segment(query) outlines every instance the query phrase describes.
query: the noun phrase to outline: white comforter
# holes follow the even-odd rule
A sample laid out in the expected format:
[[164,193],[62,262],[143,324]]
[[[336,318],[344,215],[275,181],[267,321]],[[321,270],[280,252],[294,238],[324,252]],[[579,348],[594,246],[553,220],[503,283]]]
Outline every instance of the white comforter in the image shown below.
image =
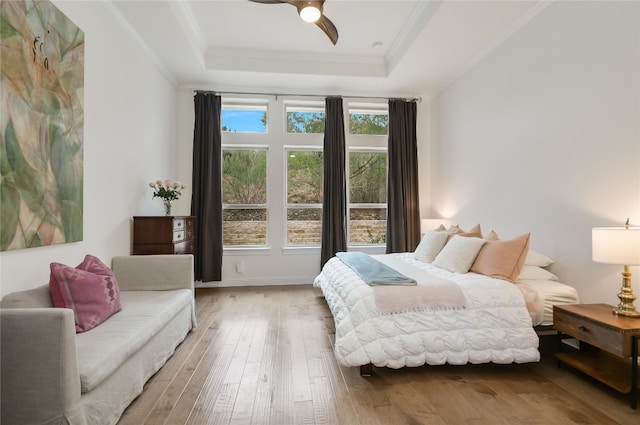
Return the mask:
[[369,364],[379,367],[399,368],[407,366],[478,363],[519,363],[539,361],[538,339],[521,293],[512,283],[473,273],[455,274],[414,259],[411,253],[393,255],[436,276],[455,281],[463,291],[466,301],[466,308],[461,310],[415,311],[383,315],[378,310],[373,293],[374,289],[362,281],[354,271],[335,257],[328,261],[313,285],[321,289],[333,315],[336,329],[335,354],[339,363],[345,366],[359,366]]

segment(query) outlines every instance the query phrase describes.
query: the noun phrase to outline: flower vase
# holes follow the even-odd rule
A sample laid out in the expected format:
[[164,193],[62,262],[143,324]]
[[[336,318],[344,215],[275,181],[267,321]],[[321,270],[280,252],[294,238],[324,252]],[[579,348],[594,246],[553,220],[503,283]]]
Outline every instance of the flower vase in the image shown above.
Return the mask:
[[166,199],[162,201],[164,202],[165,215],[167,216],[171,216],[172,202],[173,201]]

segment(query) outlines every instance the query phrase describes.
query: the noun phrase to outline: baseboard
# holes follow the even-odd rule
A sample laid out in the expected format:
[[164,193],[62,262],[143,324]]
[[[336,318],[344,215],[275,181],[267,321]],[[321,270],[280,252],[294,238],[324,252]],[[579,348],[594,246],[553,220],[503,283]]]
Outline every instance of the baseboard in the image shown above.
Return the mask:
[[228,279],[222,281],[202,282],[195,282],[195,288],[206,288],[229,287],[263,286],[273,286],[284,285],[288,286],[299,285],[311,285],[314,279],[307,276],[301,277],[263,278]]

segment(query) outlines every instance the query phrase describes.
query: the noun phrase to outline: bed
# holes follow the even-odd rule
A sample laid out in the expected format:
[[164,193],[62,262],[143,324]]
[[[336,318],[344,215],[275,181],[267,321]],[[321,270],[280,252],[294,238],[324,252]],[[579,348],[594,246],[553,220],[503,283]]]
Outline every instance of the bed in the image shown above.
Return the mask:
[[[449,270],[440,262],[434,260],[427,262],[417,259],[417,253],[388,254],[370,257],[416,282],[416,285],[392,284],[367,284],[356,270],[337,256],[329,260],[314,281],[314,286],[320,288],[333,315],[336,329],[334,351],[339,364],[350,367],[359,366],[363,375],[370,374],[372,366],[393,368],[414,367],[424,365],[497,363],[501,364],[535,362],[540,359],[536,329],[551,326],[553,304],[579,302],[578,295],[574,288],[562,283],[532,255],[530,264],[521,264],[517,278],[510,281],[471,271],[462,273]],[[425,294],[443,294],[438,301],[426,300]],[[455,285],[459,291],[458,298],[446,295]]]

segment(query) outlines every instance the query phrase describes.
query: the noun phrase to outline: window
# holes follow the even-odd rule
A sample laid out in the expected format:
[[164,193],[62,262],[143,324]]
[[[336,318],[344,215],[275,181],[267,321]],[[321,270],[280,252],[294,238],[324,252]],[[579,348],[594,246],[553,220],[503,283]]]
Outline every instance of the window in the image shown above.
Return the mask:
[[324,133],[325,117],[324,106],[324,102],[318,101],[293,101],[285,103],[286,133],[310,133],[319,134]]
[[[257,99],[238,95],[232,98],[223,98],[222,105],[223,219],[223,247],[239,251],[255,248],[261,250],[270,245],[289,248],[319,247],[321,242],[323,190],[323,158],[322,145],[325,122],[325,101],[320,98]],[[374,246],[378,248],[386,242],[387,194],[387,154],[388,106],[386,102],[360,100],[345,102],[345,115],[347,198],[347,234],[349,246]],[[273,155],[273,149],[283,153],[282,157]],[[276,200],[276,204],[269,204],[269,200]]]
[[387,191],[387,152],[381,149],[377,150],[369,149],[354,149],[349,151],[349,172],[348,176],[349,186],[349,199],[348,224],[349,245],[374,245],[386,243]]
[[388,105],[379,103],[365,103],[349,102],[349,134],[360,135],[386,135],[388,132]]
[[286,162],[286,231],[287,235],[286,246],[316,246],[320,244],[321,240],[322,207],[323,169],[323,154],[321,148],[285,148]]
[[222,103],[222,132],[247,133],[267,133],[267,102],[263,99],[251,99],[243,98],[231,99],[225,98]]
[[223,147],[222,153],[223,169],[222,191],[223,213],[223,246],[267,246],[267,214],[268,210],[267,195],[267,147]]

